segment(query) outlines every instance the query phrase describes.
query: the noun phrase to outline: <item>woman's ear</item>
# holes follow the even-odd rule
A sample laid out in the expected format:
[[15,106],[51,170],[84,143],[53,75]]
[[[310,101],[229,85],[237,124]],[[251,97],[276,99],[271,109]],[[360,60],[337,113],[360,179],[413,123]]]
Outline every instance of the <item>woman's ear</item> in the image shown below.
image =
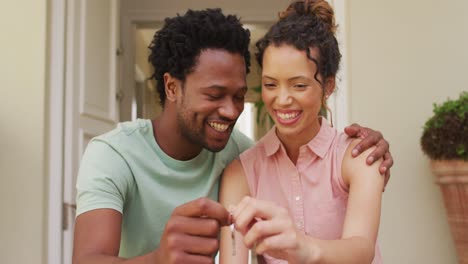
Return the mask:
[[172,102],[176,101],[177,97],[178,84],[179,80],[173,77],[168,73],[165,73],[163,76],[164,80],[164,84],[165,88],[166,99]]
[[333,77],[328,77],[325,82],[325,90],[324,88],[325,94],[325,98],[327,98],[334,92],[336,83],[335,82],[335,76],[331,76]]

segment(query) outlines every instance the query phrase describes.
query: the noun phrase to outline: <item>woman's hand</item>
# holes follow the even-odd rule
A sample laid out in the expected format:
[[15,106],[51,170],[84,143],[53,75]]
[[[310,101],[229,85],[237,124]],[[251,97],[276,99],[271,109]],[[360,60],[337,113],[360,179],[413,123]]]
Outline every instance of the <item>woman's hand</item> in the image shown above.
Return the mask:
[[285,208],[277,206],[271,202],[259,200],[246,196],[241,201],[232,212],[232,215],[236,230],[240,232],[244,237],[244,243],[246,247],[251,249],[255,246],[256,253],[260,255],[266,254],[274,258],[286,260],[290,263],[308,263],[314,254],[312,247],[307,245],[307,239],[305,235],[297,229],[293,221]]

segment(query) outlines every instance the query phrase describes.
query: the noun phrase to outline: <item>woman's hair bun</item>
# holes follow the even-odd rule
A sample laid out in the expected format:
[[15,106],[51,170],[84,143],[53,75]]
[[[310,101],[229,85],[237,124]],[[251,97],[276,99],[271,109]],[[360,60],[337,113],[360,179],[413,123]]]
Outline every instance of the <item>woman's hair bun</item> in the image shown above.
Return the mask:
[[300,15],[310,15],[315,16],[328,28],[330,32],[335,33],[337,27],[335,23],[334,11],[328,2],[324,0],[296,0],[291,3],[286,10],[279,13],[280,20],[282,19],[295,14]]

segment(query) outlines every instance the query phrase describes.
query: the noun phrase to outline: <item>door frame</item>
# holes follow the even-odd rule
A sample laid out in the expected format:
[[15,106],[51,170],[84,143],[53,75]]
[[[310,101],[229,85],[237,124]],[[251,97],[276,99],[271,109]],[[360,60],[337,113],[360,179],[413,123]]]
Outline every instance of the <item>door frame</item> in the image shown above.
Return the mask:
[[347,27],[347,21],[346,12],[347,8],[346,4],[346,0],[327,0],[332,6],[334,10],[336,22],[338,25],[338,29],[336,35],[338,41],[341,54],[342,55],[339,70],[336,77],[336,87],[337,89],[328,100],[329,108],[332,109],[333,125],[338,131],[342,131],[349,123],[350,110],[349,87],[348,75],[349,71],[347,43],[348,42]]
[[69,26],[73,23],[68,15],[75,7],[69,0],[50,0],[48,8],[47,35],[47,62],[46,67],[47,89],[45,135],[46,133],[45,171],[48,182],[47,217],[46,242],[43,247],[48,264],[63,264],[63,258],[71,255],[70,243],[63,231],[74,232],[70,227],[64,229],[69,223],[72,214],[70,212],[72,205],[66,203],[66,186],[68,178],[65,156],[67,148],[71,143],[66,131],[72,129],[73,125],[67,117],[67,113],[71,111],[70,100],[78,99],[71,93],[67,94],[67,73],[70,69],[67,65],[67,59],[69,55],[67,49],[72,43],[67,43]]
[[64,147],[64,139],[65,85],[65,71],[66,5],[66,0],[50,0],[49,5],[49,9],[47,37],[48,41],[47,46],[47,85],[48,89],[46,117],[47,122],[46,127],[47,142],[46,163],[46,175],[48,175],[48,211],[47,215],[48,219],[47,224],[47,263],[52,264],[61,264],[62,260],[63,245],[62,240],[63,191]]

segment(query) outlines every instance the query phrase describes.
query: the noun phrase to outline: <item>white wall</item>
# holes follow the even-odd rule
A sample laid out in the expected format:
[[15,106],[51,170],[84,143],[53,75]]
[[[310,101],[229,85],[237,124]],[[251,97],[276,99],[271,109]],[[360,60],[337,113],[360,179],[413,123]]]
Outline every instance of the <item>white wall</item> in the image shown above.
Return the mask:
[[46,198],[44,165],[45,89],[46,28],[47,0],[17,0],[13,1],[0,1],[0,95],[1,99],[0,108],[0,206],[1,213],[0,222],[0,263],[6,264],[27,263],[45,263],[45,233]]
[[382,131],[391,144],[391,149],[395,162],[390,182],[385,193],[380,238],[385,263],[410,263],[443,264],[456,263],[454,246],[450,236],[440,192],[434,182],[428,166],[428,160],[421,152],[419,142],[423,124],[431,114],[433,102],[442,103],[447,97],[456,98],[462,90],[468,90],[468,0],[449,0],[445,1],[427,0],[395,0],[391,1],[361,0],[348,2],[348,39],[350,86],[351,121],[360,123]]

